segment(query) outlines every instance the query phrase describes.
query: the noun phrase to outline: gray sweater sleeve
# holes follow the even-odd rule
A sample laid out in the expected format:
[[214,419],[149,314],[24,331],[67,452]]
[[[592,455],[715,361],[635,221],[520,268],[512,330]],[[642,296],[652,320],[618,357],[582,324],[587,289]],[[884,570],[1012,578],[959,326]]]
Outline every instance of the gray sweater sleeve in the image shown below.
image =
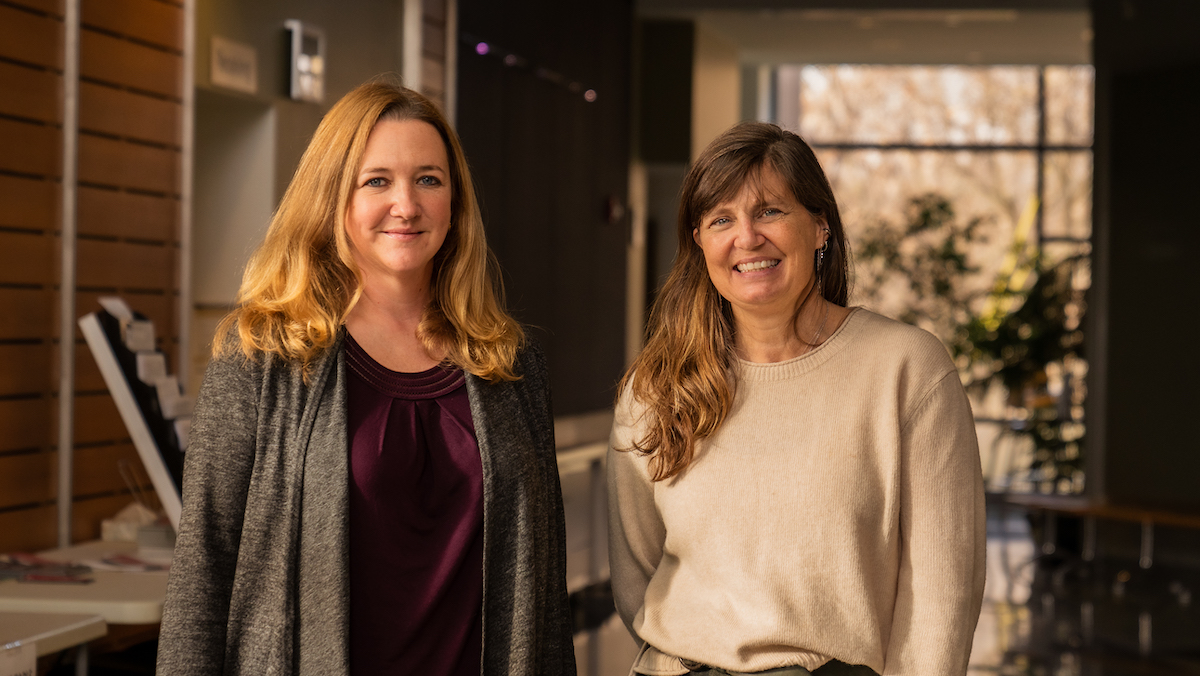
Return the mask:
[[185,456],[182,516],[163,615],[157,669],[158,674],[218,674],[223,673],[231,593],[242,530],[247,492],[254,461],[257,418],[257,369],[238,352],[210,362],[197,402],[190,444]]

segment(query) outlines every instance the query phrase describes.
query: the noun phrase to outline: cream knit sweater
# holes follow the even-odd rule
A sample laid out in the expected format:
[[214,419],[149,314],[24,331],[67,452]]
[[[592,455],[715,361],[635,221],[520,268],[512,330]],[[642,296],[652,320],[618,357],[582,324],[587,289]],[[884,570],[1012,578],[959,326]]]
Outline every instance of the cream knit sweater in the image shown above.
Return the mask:
[[737,393],[731,414],[716,435],[699,444],[692,466],[670,481],[650,482],[647,456],[618,451],[640,437],[640,407],[626,391],[618,404],[608,458],[611,576],[617,608],[627,626],[645,645],[635,668],[645,674],[682,674],[679,657],[734,671],[753,672],[792,664],[814,669],[831,658],[868,666],[883,676],[964,675],[983,594],[985,515],[979,456],[971,411],[954,366],[942,344],[929,333],[856,308],[824,345],[801,357],[775,364],[737,363]]

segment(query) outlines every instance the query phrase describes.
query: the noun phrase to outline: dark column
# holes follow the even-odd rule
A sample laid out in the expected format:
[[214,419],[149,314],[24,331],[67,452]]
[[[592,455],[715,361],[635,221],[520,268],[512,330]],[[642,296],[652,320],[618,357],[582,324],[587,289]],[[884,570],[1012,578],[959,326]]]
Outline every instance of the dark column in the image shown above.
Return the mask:
[[1093,251],[1094,267],[1087,332],[1090,364],[1088,411],[1088,471],[1090,490],[1113,503],[1200,510],[1200,347],[1200,328],[1196,300],[1200,285],[1200,220],[1197,216],[1200,180],[1200,44],[1195,33],[1200,24],[1200,3],[1153,0],[1093,0],[1096,118]]
[[691,149],[692,96],[695,29],[693,21],[661,19],[646,19],[638,22],[635,35],[637,72],[637,116],[635,145],[638,158],[645,166],[647,203],[646,264],[646,307],[648,312],[672,265],[677,249],[676,222],[680,187],[688,169]]
[[548,351],[556,415],[579,413],[610,407],[624,363],[625,262],[628,221],[625,205],[628,186],[632,4],[629,0],[599,0],[592,2],[461,0],[457,124],[480,194],[489,241],[503,268],[510,306],[520,320],[529,325]]
[[691,151],[692,81],[695,25],[690,21],[658,20],[646,20],[639,23],[639,113],[638,142],[640,159],[648,163],[688,163]]

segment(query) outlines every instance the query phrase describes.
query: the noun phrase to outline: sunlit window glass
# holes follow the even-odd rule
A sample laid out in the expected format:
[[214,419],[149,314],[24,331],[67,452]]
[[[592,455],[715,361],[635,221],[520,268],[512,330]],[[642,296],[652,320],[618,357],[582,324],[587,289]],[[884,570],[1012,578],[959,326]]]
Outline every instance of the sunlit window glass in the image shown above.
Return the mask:
[[962,66],[871,66],[835,65],[805,67],[801,70],[799,127],[811,143],[915,144],[944,145],[1034,143],[1037,139],[1037,68],[1027,67],[990,68]]
[[1092,176],[1092,153],[1087,151],[1077,151],[1069,152],[1057,151],[1045,153],[1043,165],[1044,169],[1044,201],[1042,230],[1044,239],[1065,238],[1077,240],[1087,240],[1091,234]]
[[1070,144],[1091,146],[1093,137],[1093,105],[1094,69],[1090,66],[1047,66],[1045,71],[1046,141],[1050,144]]

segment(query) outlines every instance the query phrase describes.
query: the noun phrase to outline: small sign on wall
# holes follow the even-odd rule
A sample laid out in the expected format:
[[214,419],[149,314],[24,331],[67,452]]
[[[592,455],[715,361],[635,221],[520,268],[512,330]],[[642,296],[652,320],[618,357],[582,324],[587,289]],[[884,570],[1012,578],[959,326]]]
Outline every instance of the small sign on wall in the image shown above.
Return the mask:
[[257,94],[257,56],[254,47],[213,35],[211,39],[211,55],[210,78],[213,85],[222,87],[249,94]]
[[295,100],[319,103],[323,100],[325,63],[325,40],[323,31],[309,24],[305,24],[298,20],[286,20],[285,25],[290,46],[290,81],[289,96]]

